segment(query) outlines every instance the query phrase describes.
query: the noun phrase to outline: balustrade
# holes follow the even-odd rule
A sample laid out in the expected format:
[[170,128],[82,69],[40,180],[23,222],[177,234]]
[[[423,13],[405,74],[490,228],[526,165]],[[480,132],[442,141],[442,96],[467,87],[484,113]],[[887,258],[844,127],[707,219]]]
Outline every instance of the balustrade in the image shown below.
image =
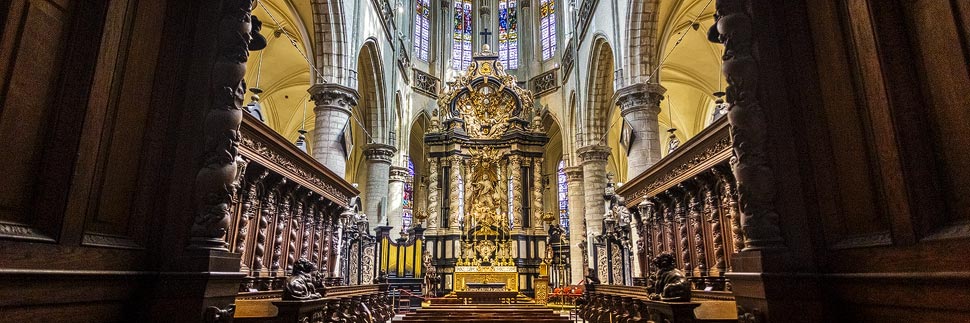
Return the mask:
[[617,190],[617,194],[625,198],[627,206],[634,210],[637,229],[640,233],[636,251],[642,272],[640,282],[644,282],[649,273],[655,270],[649,260],[662,253],[672,253],[677,261],[677,267],[685,272],[695,289],[720,291],[731,290],[730,282],[723,278],[724,273],[731,270],[731,258],[744,246],[737,201],[736,183],[728,163],[731,153],[731,141],[727,120],[720,119],[655,165]]

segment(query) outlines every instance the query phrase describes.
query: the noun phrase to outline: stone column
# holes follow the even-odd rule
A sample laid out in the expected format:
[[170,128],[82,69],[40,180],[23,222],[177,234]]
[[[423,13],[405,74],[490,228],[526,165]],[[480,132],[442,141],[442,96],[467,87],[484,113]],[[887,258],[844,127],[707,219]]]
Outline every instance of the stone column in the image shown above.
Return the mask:
[[569,217],[570,267],[571,280],[570,284],[579,282],[584,276],[583,259],[584,255],[582,251],[579,247],[580,242],[585,240],[586,232],[584,202],[585,192],[583,182],[583,170],[582,166],[576,166],[574,167],[568,167],[564,169],[567,176],[567,188]]
[[[596,145],[579,148],[578,154],[582,162],[584,182],[585,198],[585,218],[587,222],[587,236],[589,241],[592,242],[592,237],[602,234],[603,220],[606,208],[604,197],[607,182],[606,173],[606,163],[611,152],[610,148],[606,146]],[[589,248],[590,258],[592,248]]]
[[387,210],[384,210],[383,218],[378,218],[381,202],[389,195],[388,187],[391,161],[397,149],[392,146],[381,144],[370,144],[365,147],[364,152],[367,164],[368,175],[364,203],[365,201],[364,209],[371,229],[386,222]]
[[393,227],[390,233],[391,238],[395,240],[400,237],[400,231],[404,229],[403,216],[403,201],[404,185],[409,175],[406,167],[391,166],[390,171],[387,199],[388,203],[387,207],[388,225]]
[[634,134],[634,138],[629,150],[628,161],[628,176],[632,178],[644,172],[648,168],[656,163],[661,157],[661,143],[659,133],[658,116],[660,112],[660,104],[666,89],[656,83],[646,84],[640,83],[623,88],[617,91],[614,97],[614,102],[620,106],[621,114],[626,122],[631,125]]
[[351,113],[351,108],[356,105],[359,97],[356,90],[335,84],[328,83],[314,85],[309,90],[312,99],[316,104],[314,109],[315,117],[315,124],[313,134],[313,148],[312,153],[315,160],[316,160],[341,177],[345,177],[347,156],[340,137],[348,123]]

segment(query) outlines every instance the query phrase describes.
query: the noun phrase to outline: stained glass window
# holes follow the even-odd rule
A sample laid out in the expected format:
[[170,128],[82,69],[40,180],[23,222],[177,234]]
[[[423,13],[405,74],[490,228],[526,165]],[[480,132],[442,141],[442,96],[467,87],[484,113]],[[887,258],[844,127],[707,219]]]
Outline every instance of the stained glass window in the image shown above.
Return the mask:
[[518,45],[517,22],[517,4],[516,0],[500,0],[498,5],[499,23],[499,58],[501,63],[508,69],[517,69],[518,65]]
[[413,181],[415,174],[413,161],[408,157],[407,168],[409,176],[404,180],[403,201],[402,229],[406,230],[411,227],[413,216],[414,197]]
[[472,58],[472,5],[470,0],[457,0],[453,3],[455,12],[454,23],[452,61],[453,68],[460,70],[465,70],[470,65]]
[[425,61],[429,61],[430,33],[430,17],[431,9],[428,0],[416,0],[416,7],[414,23],[414,56],[421,60]]
[[540,0],[540,37],[542,48],[542,59],[545,60],[552,58],[557,49],[556,30],[555,0]]
[[567,178],[564,169],[564,160],[561,160],[558,165],[558,196],[560,220],[561,227],[568,232],[569,220],[568,201]]

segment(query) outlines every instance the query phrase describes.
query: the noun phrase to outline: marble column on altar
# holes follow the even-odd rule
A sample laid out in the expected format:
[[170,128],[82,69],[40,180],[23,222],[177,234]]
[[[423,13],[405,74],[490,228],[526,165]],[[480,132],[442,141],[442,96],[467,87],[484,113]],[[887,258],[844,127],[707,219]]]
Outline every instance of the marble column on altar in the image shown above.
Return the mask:
[[[587,222],[587,241],[592,242],[593,237],[602,234],[603,221],[606,207],[604,195],[607,184],[606,167],[606,163],[611,153],[610,147],[599,145],[591,145],[579,149],[578,154],[582,162],[583,171],[585,210],[585,218]],[[592,248],[588,248],[587,253],[592,260]]]
[[579,247],[580,242],[585,240],[586,227],[585,222],[584,200],[585,196],[583,181],[583,170],[582,166],[566,167],[564,170],[567,176],[567,188],[569,217],[570,267],[571,280],[570,284],[579,282],[584,276],[585,269],[582,260],[585,255]]
[[346,172],[346,163],[347,157],[344,146],[340,138],[343,133],[351,115],[351,108],[357,104],[359,96],[356,90],[342,86],[330,83],[313,85],[309,90],[312,99],[315,103],[314,111],[315,115],[315,125],[313,135],[313,158],[342,178]]
[[427,197],[427,205],[428,219],[426,220],[428,223],[429,233],[433,233],[439,226],[439,217],[441,197],[440,196],[438,187],[439,177],[439,168],[438,170],[439,163],[437,158],[432,158],[429,162],[430,165],[429,170],[429,181]]
[[[365,204],[364,209],[371,229],[386,223],[387,209],[381,209],[381,203],[388,195],[388,191],[391,161],[397,149],[392,146],[381,144],[370,144],[365,147],[364,152],[366,159],[368,175],[365,193]],[[377,214],[381,212],[385,212],[382,214]]]
[[450,192],[448,192],[450,206],[449,207],[449,222],[448,227],[455,230],[459,229],[459,215],[463,212],[462,207],[462,202],[459,197],[459,193],[463,193],[462,188],[458,183],[462,180],[463,168],[463,157],[455,155],[450,157]]
[[511,185],[510,189],[513,193],[510,213],[512,214],[512,222],[513,229],[523,229],[523,224],[521,211],[522,209],[522,203],[521,188],[522,182],[521,173],[521,157],[517,155],[510,155],[508,161],[509,159],[508,167],[507,167]]
[[404,185],[409,176],[407,168],[396,166],[391,166],[388,186],[387,205],[387,211],[388,225],[394,228],[390,232],[391,238],[395,240],[401,236],[400,231],[405,230],[403,220],[403,203]]
[[541,173],[543,158],[533,158],[533,190],[531,198],[532,207],[531,208],[533,214],[531,222],[533,229],[539,230],[543,230],[543,226],[542,217],[543,213],[542,196],[542,175]]
[[616,104],[620,106],[621,115],[631,127],[634,134],[633,141],[629,147],[628,164],[628,174],[630,178],[637,176],[661,159],[661,143],[659,133],[658,116],[660,112],[660,104],[666,89],[658,84],[654,83],[647,84],[639,83],[618,90],[614,96]]

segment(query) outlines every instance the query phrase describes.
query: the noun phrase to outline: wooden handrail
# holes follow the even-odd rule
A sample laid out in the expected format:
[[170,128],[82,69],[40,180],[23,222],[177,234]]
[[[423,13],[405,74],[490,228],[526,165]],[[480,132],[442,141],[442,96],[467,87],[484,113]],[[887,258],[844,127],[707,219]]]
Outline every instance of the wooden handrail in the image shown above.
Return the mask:
[[722,118],[716,121],[642,173],[631,179],[622,186],[616,189],[616,193],[625,198],[627,207],[634,207],[647,197],[651,197],[719,164],[728,160],[731,155],[731,142],[727,118]]

